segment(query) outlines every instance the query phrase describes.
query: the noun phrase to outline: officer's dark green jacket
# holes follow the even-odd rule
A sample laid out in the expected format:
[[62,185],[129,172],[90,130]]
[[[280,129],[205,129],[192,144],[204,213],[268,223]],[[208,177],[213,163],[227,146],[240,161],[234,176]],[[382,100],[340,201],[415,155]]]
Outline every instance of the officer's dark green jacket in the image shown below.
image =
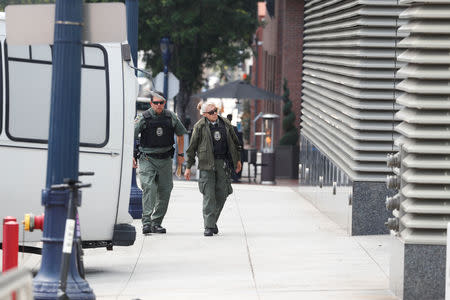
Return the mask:
[[[197,154],[198,160],[198,170],[214,170],[214,158],[212,138],[208,120],[203,116],[194,126],[192,135],[189,146],[186,152],[187,156],[187,168],[190,169],[195,163],[195,157]],[[229,120],[218,116],[225,124],[227,135],[228,152],[231,154],[234,168],[237,168],[237,162],[241,160],[240,153],[240,143]]]

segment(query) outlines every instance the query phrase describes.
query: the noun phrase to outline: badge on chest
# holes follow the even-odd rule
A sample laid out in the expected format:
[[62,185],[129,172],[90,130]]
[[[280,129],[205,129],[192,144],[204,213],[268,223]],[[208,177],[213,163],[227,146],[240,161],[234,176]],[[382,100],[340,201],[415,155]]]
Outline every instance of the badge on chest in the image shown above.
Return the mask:
[[214,138],[216,141],[220,141],[222,137],[220,131],[216,130],[218,131],[214,131]]
[[156,131],[156,135],[159,137],[163,135],[164,132],[162,127],[157,127]]

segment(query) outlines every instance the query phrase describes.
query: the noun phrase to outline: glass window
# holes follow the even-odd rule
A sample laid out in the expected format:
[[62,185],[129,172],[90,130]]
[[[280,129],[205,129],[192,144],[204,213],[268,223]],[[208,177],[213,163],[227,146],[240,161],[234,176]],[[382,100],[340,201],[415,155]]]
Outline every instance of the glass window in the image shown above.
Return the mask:
[[84,47],[84,63],[85,65],[103,67],[105,66],[105,58],[101,49],[97,47]]
[[7,48],[7,54],[9,57],[13,57],[17,59],[29,59],[30,57],[30,53],[29,46],[18,46],[8,45]]
[[[32,142],[47,142],[48,138],[51,91],[51,78],[52,74],[51,55],[51,48],[47,46],[33,47],[24,46],[14,47],[14,52],[8,50],[13,47],[8,46],[7,71],[7,109],[6,113],[7,117],[6,128],[8,135],[11,139]],[[83,64],[81,72],[80,142],[82,146],[102,147],[107,143],[108,137],[109,104],[108,83],[108,71],[106,65],[106,52],[99,46],[84,46],[84,54],[85,62],[91,61],[96,65]],[[29,48],[29,56],[24,59],[24,48]],[[104,62],[100,66],[100,54]],[[94,47],[97,51],[90,51]],[[18,58],[12,54],[19,54]],[[91,55],[95,56],[95,59],[91,59]]]
[[52,52],[50,47],[48,46],[43,45],[40,45],[36,46],[31,46],[31,59],[34,60],[51,61],[52,59]]
[[83,143],[90,144],[101,144],[105,142],[108,122],[106,110],[108,103],[104,70],[83,68],[81,78],[82,82],[81,95],[80,120],[80,138]]

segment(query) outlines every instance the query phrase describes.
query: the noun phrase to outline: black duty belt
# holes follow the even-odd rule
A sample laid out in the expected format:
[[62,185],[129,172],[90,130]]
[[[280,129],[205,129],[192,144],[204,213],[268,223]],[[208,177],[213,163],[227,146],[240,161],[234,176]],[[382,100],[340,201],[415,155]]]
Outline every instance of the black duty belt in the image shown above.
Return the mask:
[[227,155],[225,154],[218,154],[216,155],[215,153],[214,158],[217,159],[225,159],[223,160],[227,159]]
[[175,149],[173,147],[172,149],[166,152],[162,153],[145,153],[143,154],[152,158],[160,159],[164,159],[173,157]]

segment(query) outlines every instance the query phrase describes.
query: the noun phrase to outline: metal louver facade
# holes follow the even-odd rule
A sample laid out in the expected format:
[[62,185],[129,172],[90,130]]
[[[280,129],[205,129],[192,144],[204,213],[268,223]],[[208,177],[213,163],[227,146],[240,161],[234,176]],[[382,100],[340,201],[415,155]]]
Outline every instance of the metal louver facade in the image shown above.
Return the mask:
[[387,174],[392,173],[392,169],[386,166],[386,155],[397,150],[393,140],[398,136],[394,128],[398,123],[394,116],[400,107],[394,102],[398,95],[396,73],[401,66],[396,59],[398,54],[397,45],[403,37],[398,34],[399,21],[398,15],[405,9],[395,0],[305,0],[304,59],[303,70],[301,134],[350,177],[351,181],[384,182]]
[[400,180],[399,207],[395,207],[394,215],[399,218],[395,220],[401,239],[408,244],[423,244],[446,245],[446,226],[450,219],[450,0],[408,0],[399,2],[409,6],[399,17],[408,21],[398,31],[408,35],[399,44],[404,50],[397,58],[406,64],[397,72],[397,77],[403,79],[397,88],[405,93],[396,99],[403,107],[396,116],[402,121],[396,128],[401,137],[395,142],[401,149],[400,155],[401,163],[397,171]]

